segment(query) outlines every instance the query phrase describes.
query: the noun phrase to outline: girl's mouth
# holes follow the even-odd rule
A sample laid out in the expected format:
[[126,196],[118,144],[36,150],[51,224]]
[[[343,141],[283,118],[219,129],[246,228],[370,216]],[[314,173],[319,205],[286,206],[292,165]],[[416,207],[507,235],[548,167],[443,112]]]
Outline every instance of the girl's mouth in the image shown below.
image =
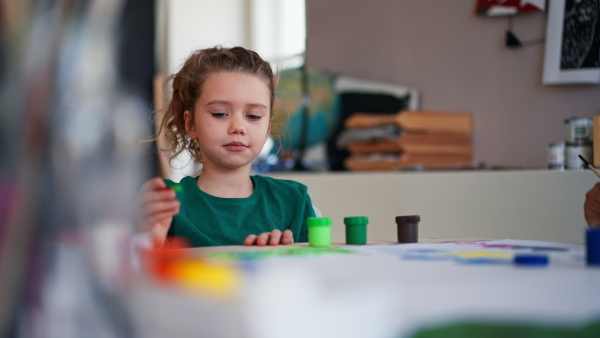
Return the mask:
[[227,150],[232,151],[242,151],[248,148],[249,147],[240,142],[232,142],[225,145],[224,146]]

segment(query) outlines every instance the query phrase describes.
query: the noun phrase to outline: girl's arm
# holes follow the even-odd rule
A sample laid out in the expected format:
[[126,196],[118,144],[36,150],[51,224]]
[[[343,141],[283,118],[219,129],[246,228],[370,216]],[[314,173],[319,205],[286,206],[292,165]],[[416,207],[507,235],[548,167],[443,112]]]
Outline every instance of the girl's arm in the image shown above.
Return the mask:
[[161,178],[157,177],[146,182],[142,187],[138,198],[139,202],[139,215],[138,223],[141,230],[151,233],[155,243],[161,246],[164,245],[170,225],[174,216],[179,213],[180,202],[175,199],[176,194],[174,190],[167,186]]

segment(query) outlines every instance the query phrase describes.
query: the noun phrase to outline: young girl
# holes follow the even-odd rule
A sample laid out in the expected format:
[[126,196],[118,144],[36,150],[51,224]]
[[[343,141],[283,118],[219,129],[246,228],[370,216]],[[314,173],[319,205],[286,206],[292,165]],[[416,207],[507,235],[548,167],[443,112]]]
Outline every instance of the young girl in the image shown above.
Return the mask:
[[144,184],[141,193],[141,227],[152,234],[161,245],[170,236],[184,237],[194,246],[235,245],[276,245],[307,241],[306,218],[315,216],[306,186],[297,182],[250,175],[252,161],[257,157],[270,133],[273,120],[272,112],[276,86],[271,67],[254,52],[240,47],[226,48],[217,47],[197,51],[190,56],[178,73],[172,75],[172,95],[159,131],[165,134],[168,146],[169,161],[186,149],[195,161],[204,165],[199,176],[183,178],[175,191],[172,187],[177,184],[169,180],[154,178]]

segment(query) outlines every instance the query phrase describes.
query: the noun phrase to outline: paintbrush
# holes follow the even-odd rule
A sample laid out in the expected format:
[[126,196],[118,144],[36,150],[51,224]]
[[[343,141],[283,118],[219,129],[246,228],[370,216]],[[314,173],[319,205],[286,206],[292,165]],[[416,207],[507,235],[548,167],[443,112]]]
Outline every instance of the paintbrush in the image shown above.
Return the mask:
[[596,175],[597,176],[600,178],[600,174],[593,165],[586,160],[583,156],[579,155],[577,156],[585,163],[587,167],[593,171]]

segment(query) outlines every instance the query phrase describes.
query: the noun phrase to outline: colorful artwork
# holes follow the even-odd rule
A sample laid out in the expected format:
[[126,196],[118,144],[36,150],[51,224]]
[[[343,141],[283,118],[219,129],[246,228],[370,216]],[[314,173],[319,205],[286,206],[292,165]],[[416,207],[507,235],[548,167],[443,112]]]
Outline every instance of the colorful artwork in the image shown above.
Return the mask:
[[[468,248],[458,243],[439,243],[437,244],[419,244],[372,247],[367,249],[394,256],[406,261],[448,261],[460,264],[511,264],[514,257],[514,252],[482,250],[478,246]],[[460,250],[462,246],[466,250]]]
[[240,261],[253,261],[274,258],[307,258],[325,255],[353,254],[368,257],[382,254],[399,258],[404,261],[446,261],[461,264],[512,264],[515,257],[521,254],[547,256],[557,254],[563,255],[562,261],[582,261],[581,257],[574,255],[570,248],[564,245],[550,245],[553,243],[511,240],[500,240],[496,241],[459,242],[439,243],[418,243],[399,245],[373,245],[353,248],[333,247],[319,248],[307,246],[290,246],[261,250],[222,252],[203,255],[205,258],[214,259],[221,262]]
[[575,250],[575,247],[560,243],[519,240],[495,240],[493,241],[458,242],[434,243],[417,243],[401,245],[372,246],[356,249],[364,253],[369,252],[396,257],[403,261],[415,261],[448,262],[461,265],[486,264],[516,264],[515,259],[519,257],[527,257],[526,261],[542,257],[547,263],[550,259],[554,262],[573,263],[580,264],[584,259],[583,254],[580,249]]
[[504,252],[502,253],[497,252],[479,251],[461,251],[439,250],[437,252],[433,250],[421,250],[418,249],[414,250],[409,250],[401,254],[400,257],[405,260],[434,261],[447,260],[462,264],[508,264],[512,262],[513,254]]
[[268,250],[252,251],[245,251],[223,252],[207,254],[204,257],[215,259],[221,261],[250,261],[278,257],[307,257],[328,254],[347,254],[356,252],[349,249],[333,247],[319,248],[304,246],[288,246],[286,247],[280,247]]
[[[500,240],[344,246],[321,248],[308,247],[303,244],[277,247],[232,247],[230,252],[201,251],[204,248],[188,250],[192,258],[168,263],[160,277],[169,278],[162,290],[148,289],[139,296],[139,308],[146,314],[159,303],[161,312],[178,331],[203,336],[214,336],[217,329],[232,328],[241,330],[222,333],[221,337],[233,337],[252,328],[252,337],[314,337],[333,332],[342,337],[428,337],[463,336],[484,336],[499,332],[508,337],[520,327],[525,336],[558,336],[562,335],[595,336],[598,327],[589,325],[600,314],[600,270],[585,264],[585,246],[580,244],[504,239]],[[175,284],[189,293],[174,292],[172,300],[166,297]],[[289,328],[296,324],[298,318],[303,318],[303,325],[291,335]],[[155,324],[157,318],[154,314],[148,322]],[[525,325],[536,325],[530,331]],[[210,318],[200,323],[199,318]]]
[[513,15],[525,12],[545,12],[545,0],[478,0],[476,7],[476,14],[483,16],[492,16]]
[[525,245],[501,244],[492,244],[485,242],[458,242],[455,244],[462,245],[479,245],[485,248],[494,248],[514,250],[527,249],[534,251],[568,251],[568,248],[562,247],[549,247],[545,246]]

